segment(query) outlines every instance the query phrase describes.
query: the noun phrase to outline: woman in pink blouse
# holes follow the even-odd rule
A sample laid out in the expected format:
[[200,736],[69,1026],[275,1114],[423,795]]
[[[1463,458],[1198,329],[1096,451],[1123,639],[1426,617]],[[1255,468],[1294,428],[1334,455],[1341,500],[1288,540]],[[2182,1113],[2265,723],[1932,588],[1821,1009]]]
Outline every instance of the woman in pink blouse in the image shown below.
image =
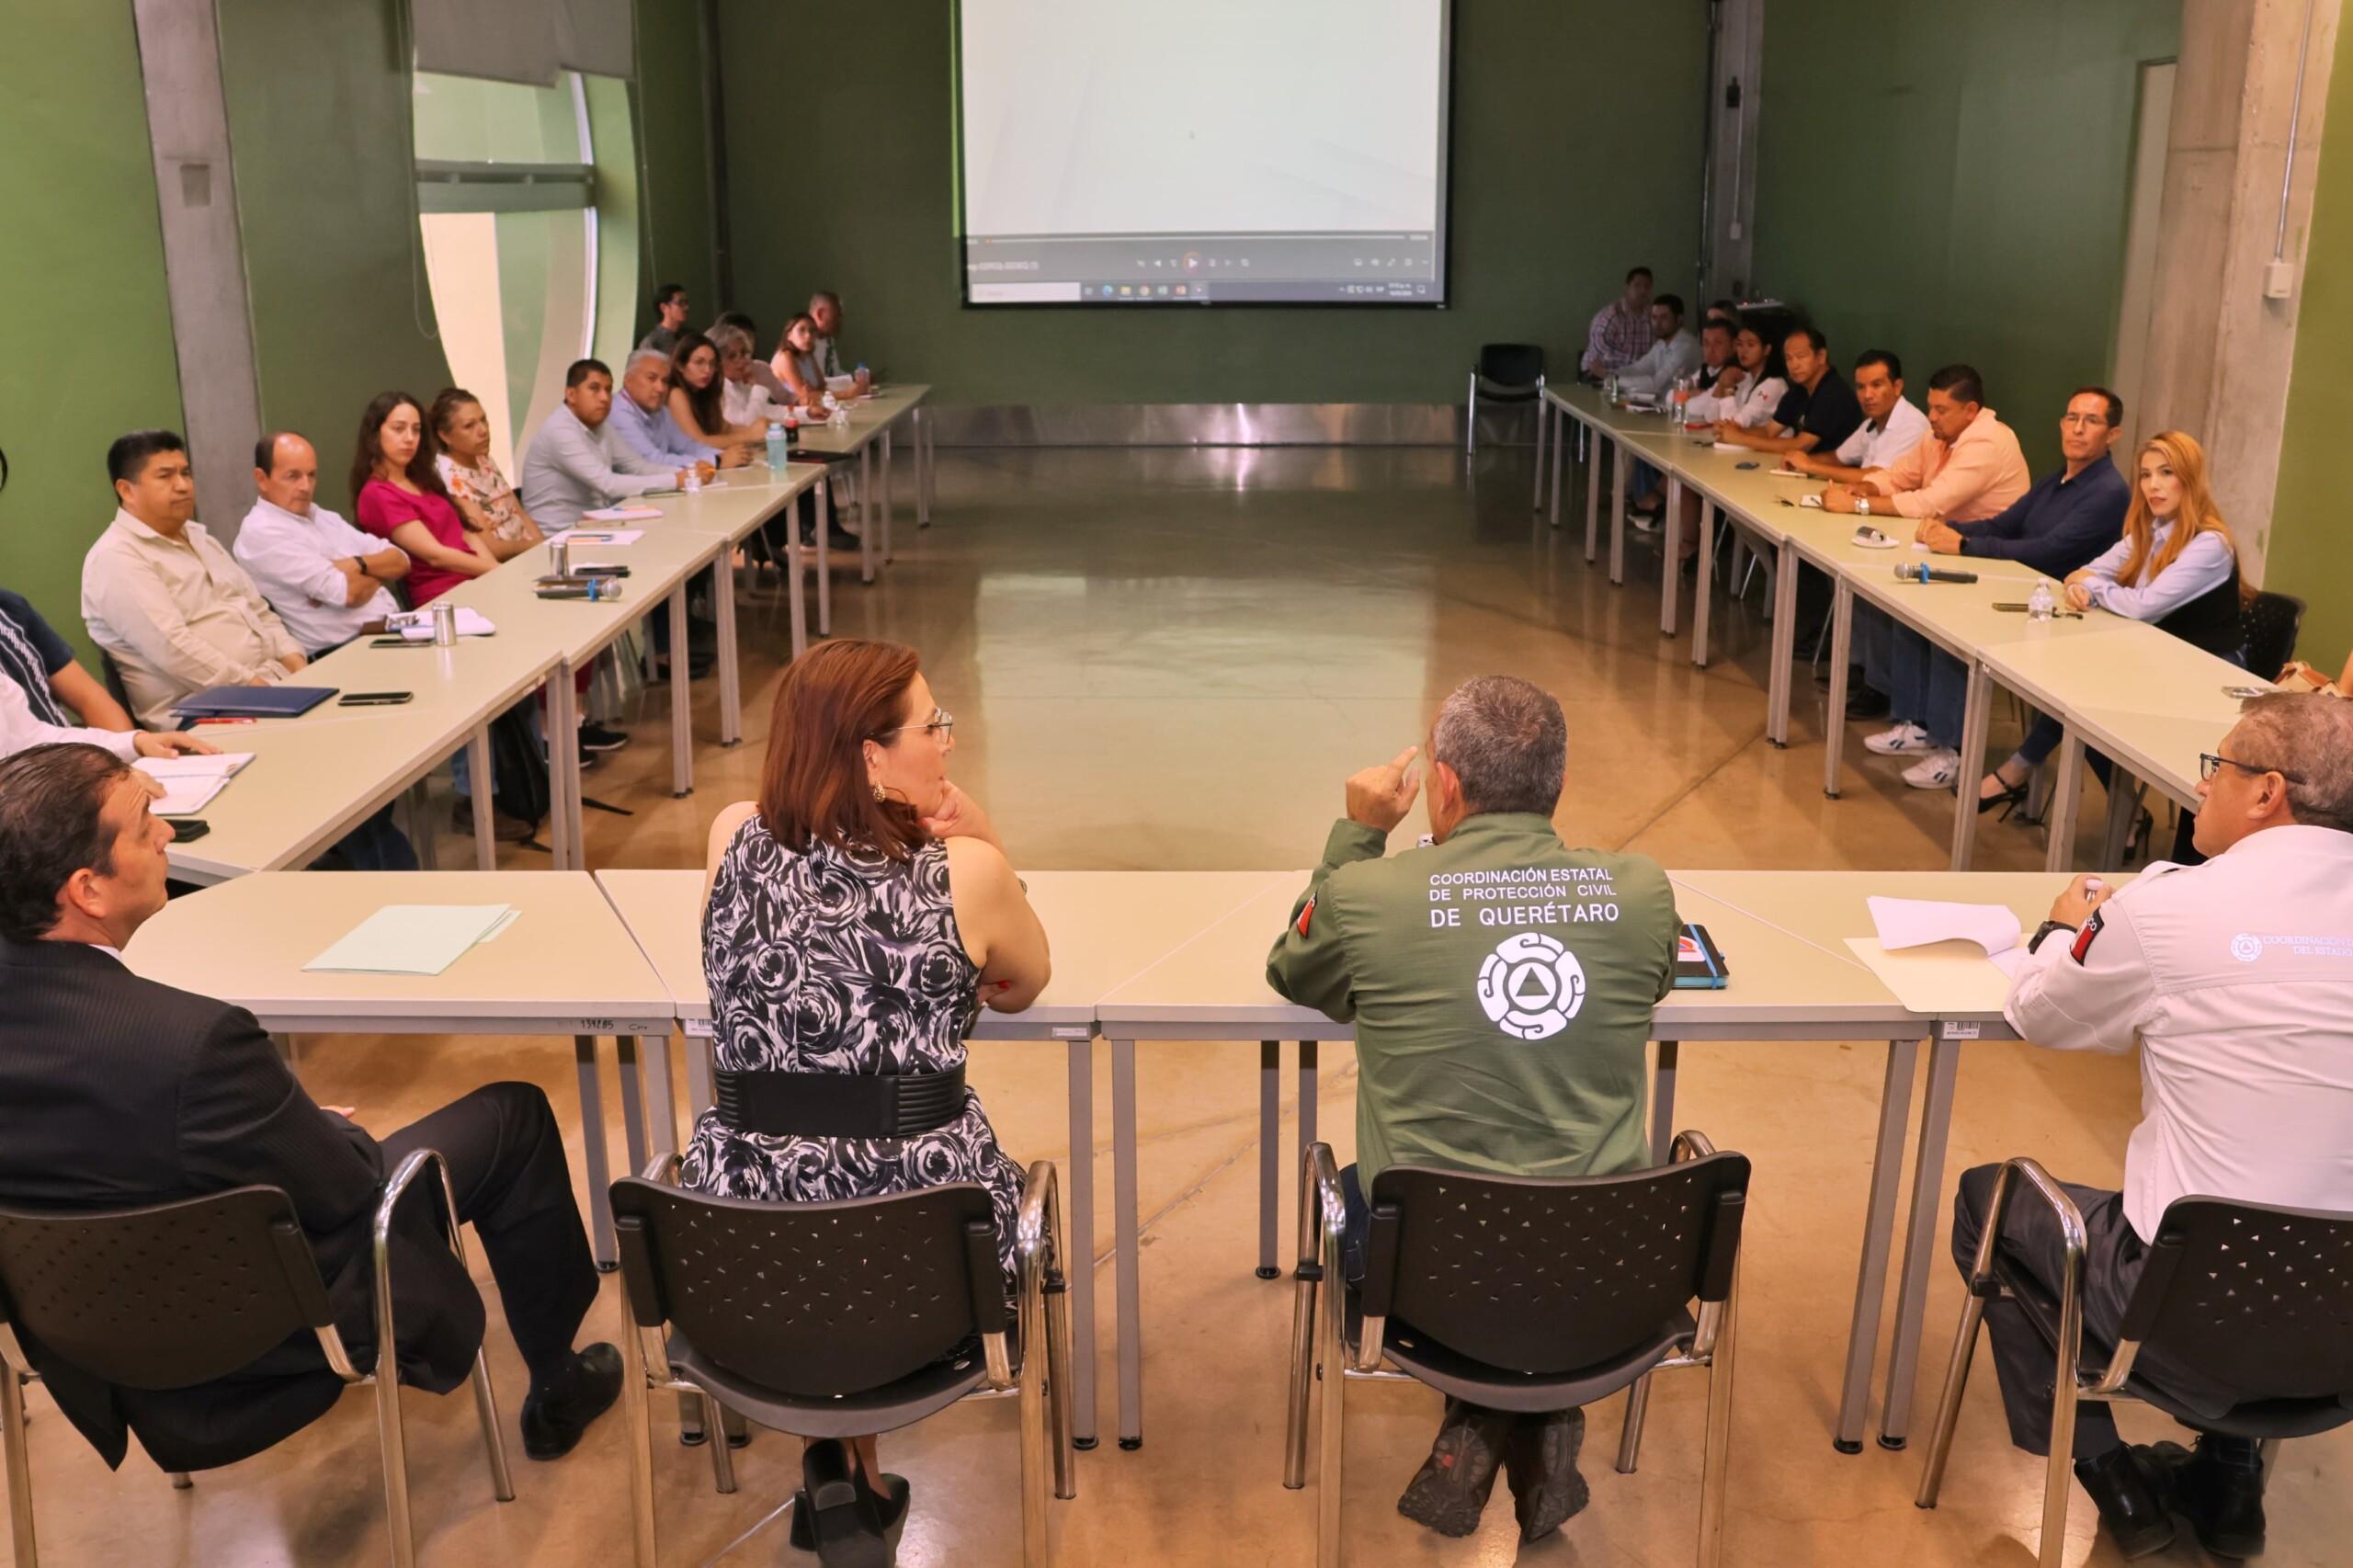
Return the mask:
[[484,533],[468,525],[435,465],[435,443],[417,400],[402,392],[386,392],[374,399],[362,415],[351,472],[356,520],[363,530],[401,546],[414,562],[407,582],[412,608],[424,607],[464,580],[485,574],[499,564]]

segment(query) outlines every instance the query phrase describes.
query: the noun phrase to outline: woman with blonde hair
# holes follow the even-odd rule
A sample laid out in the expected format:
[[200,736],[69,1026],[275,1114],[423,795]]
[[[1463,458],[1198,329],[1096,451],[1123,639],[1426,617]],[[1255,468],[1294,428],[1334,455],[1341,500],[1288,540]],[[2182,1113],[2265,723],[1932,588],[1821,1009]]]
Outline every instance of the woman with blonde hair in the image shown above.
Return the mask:
[[[2148,622],[2220,657],[2243,665],[2242,609],[2251,596],[2240,577],[2234,537],[2212,499],[2204,448],[2188,433],[2165,430],[2146,439],[2139,453],[2132,497],[2119,541],[2064,581],[2066,604],[2080,611],[2094,608]],[[2059,722],[2045,714],[2038,719],[2017,752],[1981,782],[1980,810],[2023,799],[2029,772],[2044,760],[2062,736]],[[2105,783],[2110,772],[2106,758],[2094,755],[2093,766]]]

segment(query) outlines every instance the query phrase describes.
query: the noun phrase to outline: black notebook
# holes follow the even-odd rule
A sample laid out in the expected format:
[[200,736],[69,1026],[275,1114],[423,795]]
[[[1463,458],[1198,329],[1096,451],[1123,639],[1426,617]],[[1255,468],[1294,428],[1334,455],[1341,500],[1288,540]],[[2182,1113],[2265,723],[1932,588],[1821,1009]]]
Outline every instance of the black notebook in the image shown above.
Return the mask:
[[1678,937],[1674,983],[1676,988],[1722,989],[1729,985],[1729,964],[1704,926],[1687,922]]

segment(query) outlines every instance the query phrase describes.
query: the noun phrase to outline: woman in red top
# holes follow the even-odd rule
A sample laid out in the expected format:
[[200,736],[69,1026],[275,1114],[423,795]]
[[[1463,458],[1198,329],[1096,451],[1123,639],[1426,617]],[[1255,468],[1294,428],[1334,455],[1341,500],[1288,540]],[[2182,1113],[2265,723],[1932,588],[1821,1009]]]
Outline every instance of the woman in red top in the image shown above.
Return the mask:
[[463,581],[492,570],[498,562],[484,534],[464,517],[436,467],[434,443],[417,400],[402,392],[386,392],[370,402],[360,421],[351,474],[357,524],[365,531],[400,546],[414,562],[407,582],[412,608],[421,608]]

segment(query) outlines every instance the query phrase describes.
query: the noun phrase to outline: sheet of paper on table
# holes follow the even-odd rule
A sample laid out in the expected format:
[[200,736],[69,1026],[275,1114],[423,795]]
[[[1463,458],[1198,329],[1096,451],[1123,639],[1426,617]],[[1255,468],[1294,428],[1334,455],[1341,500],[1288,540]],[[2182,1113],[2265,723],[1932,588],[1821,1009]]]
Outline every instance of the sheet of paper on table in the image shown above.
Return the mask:
[[222,753],[219,754],[137,758],[133,766],[164,785],[165,798],[151,804],[151,811],[157,816],[189,816],[202,810],[225,786],[231,778],[255,759],[252,753]]
[[2001,1012],[2012,977],[2027,954],[2020,944],[2021,924],[2014,910],[2003,905],[1872,897],[1868,902],[1877,932],[1874,937],[1847,937],[1849,949],[1911,1010],[1927,1015]]
[[[434,633],[430,608],[393,613],[386,618],[387,630],[398,633],[407,642],[428,642]],[[458,636],[487,637],[495,634],[496,627],[488,619],[472,608],[460,606],[455,608],[455,630]]]
[[473,947],[501,934],[519,912],[506,903],[477,905],[395,904],[383,906],[302,967],[307,971],[330,971],[438,975]]
[[660,508],[642,506],[620,506],[584,511],[581,516],[584,521],[605,522],[655,519],[663,515]]
[[[585,544],[623,547],[633,544],[642,538],[644,530],[626,528],[611,529],[590,529],[574,528],[549,535],[550,542],[563,541],[574,546]],[[647,511],[635,515],[656,516],[660,514]]]

